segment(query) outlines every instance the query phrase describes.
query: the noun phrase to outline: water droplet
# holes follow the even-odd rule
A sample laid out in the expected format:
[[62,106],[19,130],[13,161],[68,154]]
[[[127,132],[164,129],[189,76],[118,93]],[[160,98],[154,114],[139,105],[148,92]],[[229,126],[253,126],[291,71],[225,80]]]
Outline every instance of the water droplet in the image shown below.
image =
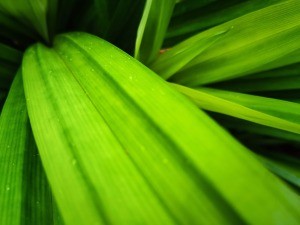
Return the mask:
[[93,72],[96,70],[92,69],[90,70]]
[[6,191],[10,191],[10,187],[8,186],[6,186]]
[[7,145],[7,149],[11,148],[10,147],[10,145]]
[[133,77],[131,76],[128,78],[131,80],[133,80]]
[[38,201],[36,201],[36,204],[40,204],[40,202]]

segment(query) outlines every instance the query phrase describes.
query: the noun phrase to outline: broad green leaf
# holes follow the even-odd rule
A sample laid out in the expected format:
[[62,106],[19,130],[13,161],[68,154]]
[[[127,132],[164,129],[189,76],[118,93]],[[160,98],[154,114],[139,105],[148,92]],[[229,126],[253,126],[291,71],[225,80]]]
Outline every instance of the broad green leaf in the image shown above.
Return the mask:
[[138,31],[135,48],[135,58],[136,58],[145,64],[149,64],[158,56],[160,48],[161,48],[167,27],[169,23],[175,3],[175,0],[167,0],[163,1],[159,0],[147,0],[142,18],[139,26]]
[[[59,207],[67,224],[227,224],[273,224],[297,224],[299,220],[299,197],[261,165],[254,156],[207,116],[155,74],[137,61],[103,40],[83,33],[61,35],[56,41],[54,50],[39,44],[34,46],[27,51],[23,61],[23,75],[29,115],[35,137],[44,166]],[[75,201],[81,204],[71,204]]]
[[167,79],[183,68],[187,64],[196,57],[204,51],[211,46],[226,34],[226,31],[216,33],[209,33],[205,36],[200,36],[202,37],[195,36],[175,46],[171,49],[161,54],[149,67],[163,78]]
[[171,85],[191,99],[198,106],[203,109],[225,114],[260,124],[300,134],[300,105],[296,103],[286,101],[239,93],[215,89],[203,88],[193,89],[178,85],[173,84]]
[[213,0],[191,1],[187,0],[182,2],[181,4],[177,4],[175,8],[174,13],[177,11],[188,11],[176,17],[172,17],[166,36],[165,45],[167,46],[171,46],[175,43],[183,40],[190,36],[205,30],[234,19],[275,4],[286,1],[287,0],[270,0],[266,1],[256,0],[249,0],[245,1],[241,0],[229,0],[225,1],[221,0]]
[[54,0],[41,0],[37,1],[31,0],[23,1],[25,0],[13,0],[15,1],[7,0],[0,0],[0,12],[7,15],[11,16],[15,18],[20,22],[32,27],[47,41],[49,41],[48,27],[47,22],[47,12],[49,4],[51,5]]
[[289,0],[282,3],[273,5],[238,18],[199,34],[199,36],[206,35],[206,32],[216,32],[231,28],[224,38],[223,38],[205,52],[194,59],[180,72],[173,77],[172,81],[192,86],[211,83],[243,76],[253,73],[270,69],[281,66],[285,64],[295,63],[295,58],[292,59],[291,54],[300,50],[300,46],[298,40],[300,36],[300,2],[295,0]]
[[43,224],[47,225],[55,224],[52,209],[53,200],[41,163],[32,134],[27,113],[21,73],[18,73],[14,81],[3,109],[0,119],[0,172],[1,176],[0,181],[0,224],[22,225]]

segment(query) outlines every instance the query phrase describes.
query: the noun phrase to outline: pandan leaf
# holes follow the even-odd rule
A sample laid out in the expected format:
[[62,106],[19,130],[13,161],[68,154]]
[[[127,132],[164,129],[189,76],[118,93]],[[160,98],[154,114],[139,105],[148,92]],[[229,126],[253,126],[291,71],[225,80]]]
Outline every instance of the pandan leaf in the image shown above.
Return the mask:
[[178,85],[172,84],[175,88],[187,96],[201,108],[215,112],[221,113],[243,119],[260,124],[300,134],[300,104],[286,101],[239,93],[215,89],[203,88],[193,89]]
[[66,224],[232,224],[263,224],[267,223],[290,224],[297,224],[300,218],[299,197],[289,188],[270,173],[257,161],[253,155],[212,120],[150,70],[109,43],[91,35],[80,33],[61,35],[56,40],[54,50],[38,44],[30,48],[25,54],[23,62],[23,74],[25,91],[30,120],[41,157],[55,197]]
[[38,224],[53,225],[58,218],[53,216],[53,200],[39,156],[31,130],[27,113],[21,73],[19,72],[15,78],[2,112],[0,119],[0,172],[1,176],[0,183],[0,224],[22,224],[27,225]]
[[274,157],[268,155],[268,157],[264,156],[258,156],[259,158],[266,166],[268,168],[273,172],[287,181],[300,188],[300,160],[295,158],[289,157],[287,157],[283,155],[278,155]]
[[147,0],[142,18],[139,26],[138,31],[135,48],[135,58],[136,58],[146,64],[150,63],[158,56],[165,34],[175,4],[175,0],[167,0],[163,1],[159,0]]
[[[235,117],[226,116],[223,114],[212,114],[213,118],[217,121],[223,126],[229,129],[233,129],[238,131],[239,132],[248,132],[252,134],[255,134],[260,135],[264,137],[272,137],[293,143],[299,143],[300,141],[300,135],[296,133],[294,133],[263,125],[250,122],[246,120],[242,120]],[[251,141],[250,138],[249,141]]]
[[48,29],[48,23],[47,19],[48,9],[50,8],[52,9],[53,4],[56,5],[56,0],[38,0],[40,1],[30,0],[25,1],[23,0],[13,0],[15,1],[7,0],[2,0],[0,3],[0,10],[2,13],[15,18],[20,22],[25,24],[30,27],[33,27],[46,41],[50,40]]
[[[210,0],[192,1],[188,0],[176,5],[173,16],[170,23],[166,36],[165,45],[171,46],[175,43],[183,40],[190,36],[198,33],[202,31],[237,18],[272,5],[286,1],[287,0],[270,0],[266,1],[256,0],[247,1],[237,0],[224,1],[220,0]],[[174,17],[176,11],[187,11]]]
[[8,89],[14,76],[21,61],[22,53],[19,51],[4,44],[0,44],[0,88],[3,89]]
[[300,35],[300,2],[295,0],[288,0],[248,14],[199,34],[199,38],[207,32],[213,32],[222,31],[231,28],[224,38],[223,38],[205,52],[194,59],[182,69],[182,71],[173,76],[172,81],[190,86],[194,86],[226,80],[290,64],[295,62],[298,59],[290,56],[295,52],[299,52],[300,46],[298,42]]
[[[217,83],[213,86],[223,89],[226,89],[241,92],[267,92],[274,91],[295,90],[300,89],[300,63],[296,63],[288,66],[282,67],[267,71],[264,71],[256,74],[252,74],[248,76],[237,79],[235,79],[228,81]],[[297,98],[298,97],[297,93],[292,95]],[[287,92],[283,93],[286,94]]]
[[149,67],[158,74],[165,79],[167,79],[182,69],[182,68],[208,48],[211,46],[226,34],[226,30],[222,32],[214,33],[209,33],[205,36],[202,35],[201,37],[195,36],[175,46],[171,49],[159,55],[157,59]]
[[0,62],[5,62],[17,65],[19,64],[21,60],[22,54],[21,52],[15,49],[4,44],[0,43]]

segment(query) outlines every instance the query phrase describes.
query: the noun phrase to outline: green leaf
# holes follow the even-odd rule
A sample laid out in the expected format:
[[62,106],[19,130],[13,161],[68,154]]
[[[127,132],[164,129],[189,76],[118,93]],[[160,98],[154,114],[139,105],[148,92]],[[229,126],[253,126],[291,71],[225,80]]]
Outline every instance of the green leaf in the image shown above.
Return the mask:
[[165,45],[172,46],[176,42],[181,41],[192,35],[226,22],[272,5],[282,2],[287,0],[270,0],[266,1],[256,0],[249,0],[245,1],[241,0],[229,0],[225,1],[219,0],[210,0],[192,1],[188,0],[178,4],[175,8],[175,12],[181,10],[187,10],[188,11],[178,16],[172,17],[166,36]]
[[[54,50],[39,44],[32,47],[25,54],[23,62],[23,75],[29,115],[35,137],[44,166],[59,207],[67,224],[233,224],[264,224],[265,222],[283,224],[297,224],[299,220],[299,197],[294,192],[266,170],[249,152],[220,127],[150,70],[112,45],[98,38],[82,33],[61,35],[56,41]],[[80,202],[80,205],[71,203]]]
[[11,83],[12,79],[16,72],[18,68],[21,61],[22,53],[19,51],[4,44],[0,44],[0,88],[3,89],[8,89]]
[[0,10],[0,27],[1,31],[0,36],[2,38],[8,39],[11,42],[13,42],[12,39],[16,42],[17,42],[21,45],[24,43],[28,43],[30,37],[37,37],[31,32],[27,31],[31,29],[29,27],[16,20],[16,19],[10,16],[6,15],[2,12]]
[[207,35],[198,37],[199,36],[195,36],[175,46],[171,49],[159,55],[159,56],[149,67],[163,78],[167,79],[183,68],[187,64],[204,51],[211,46],[226,34],[226,30],[222,32],[214,33],[207,33]]
[[211,83],[243,76],[253,73],[266,70],[293,63],[298,59],[290,56],[295,52],[299,52],[300,46],[298,42],[300,31],[300,1],[290,0],[279,4],[273,5],[246,15],[199,34],[199,36],[206,35],[206,32],[216,32],[225,30],[231,28],[224,38],[219,41],[213,46],[186,65],[184,69],[173,77],[172,81],[190,86],[194,86]]
[[286,101],[239,93],[215,89],[205,88],[199,88],[195,90],[190,88],[174,84],[171,85],[187,96],[201,108],[215,112],[221,113],[243,119],[260,124],[300,134],[300,104]]
[[0,3],[0,11],[9,16],[16,18],[20,22],[25,24],[30,27],[34,27],[35,30],[47,41],[49,41],[48,27],[47,22],[47,14],[48,6],[52,4],[55,0],[38,0],[40,1],[30,0],[26,1],[22,0],[16,0],[12,1],[10,0],[2,0]]
[[[290,143],[296,143],[300,142],[300,135],[296,133],[289,132],[284,130],[280,130],[276,128],[270,127],[266,127],[268,126],[253,123],[246,120],[242,120],[235,117],[230,117],[223,114],[214,114],[213,117],[216,120],[223,126],[229,129],[233,129],[237,131],[239,133],[243,132],[247,132],[252,134],[256,134],[265,137],[275,137],[273,138],[284,140],[289,142]],[[251,141],[251,139],[248,140]]]
[[[240,78],[214,84],[213,86],[218,88],[241,92],[265,92],[285,90],[295,90],[300,89],[300,64],[296,63],[291,65],[271,70],[262,72],[256,74],[252,74],[248,76]],[[293,96],[297,98],[299,96],[294,93]],[[287,95],[287,92],[283,93]]]
[[135,58],[136,58],[145,64],[149,64],[158,56],[165,34],[175,4],[175,0],[167,0],[163,1],[159,0],[147,0],[142,18],[139,26],[138,31],[135,48]]
[[19,64],[21,60],[22,54],[21,52],[15,49],[1,43],[0,44],[0,61],[6,61],[10,63]]
[[271,157],[259,156],[259,158],[266,166],[268,168],[274,173],[281,177],[287,181],[300,188],[300,160],[291,157],[287,157],[282,155],[275,155],[275,157],[271,155]]
[[43,224],[47,225],[54,224],[55,219],[52,214],[53,200],[41,163],[32,134],[27,113],[21,73],[19,72],[15,78],[7,99],[0,117],[0,172],[1,176],[0,183],[0,224]]

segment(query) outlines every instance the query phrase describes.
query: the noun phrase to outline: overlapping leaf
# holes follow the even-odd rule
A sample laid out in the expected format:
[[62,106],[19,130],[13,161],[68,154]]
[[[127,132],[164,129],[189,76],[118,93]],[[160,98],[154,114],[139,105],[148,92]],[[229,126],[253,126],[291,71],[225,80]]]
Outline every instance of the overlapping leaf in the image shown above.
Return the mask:
[[[60,36],[56,41],[55,51],[38,44],[27,51],[23,63],[23,74],[29,114],[38,147],[52,188],[63,216],[67,224],[185,224],[262,224],[266,222],[284,224],[296,224],[299,220],[299,197],[267,171],[249,152],[203,113],[149,70],[130,57],[106,42],[90,35],[79,33]],[[81,204],[71,204],[75,201]]]
[[136,41],[135,50],[135,58],[141,61],[145,64],[149,64],[158,56],[160,48],[161,48],[167,27],[172,14],[175,3],[175,0],[167,0],[163,1],[159,0],[147,0],[142,18],[138,29],[138,33]]
[[270,0],[266,1],[256,0],[249,0],[245,1],[237,0],[229,0],[225,1],[221,0],[203,0],[199,1],[191,0],[187,0],[180,3],[176,5],[166,36],[166,39],[164,45],[167,46],[171,46],[193,35],[202,31],[247,14],[264,8],[278,3],[286,1],[287,0]]
[[200,88],[196,90],[178,85],[172,84],[175,88],[192,99],[200,108],[225,114],[257,123],[300,134],[300,105],[296,103],[274,99],[244,94],[233,92],[207,88]]
[[253,73],[295,63],[300,57],[293,57],[298,54],[300,46],[298,40],[300,36],[300,1],[289,0],[282,3],[273,5],[251,13],[221,25],[199,34],[199,36],[206,35],[206,32],[219,31],[231,28],[224,38],[194,59],[172,78],[173,81],[192,86],[211,83],[243,76]]
[[15,73],[20,63],[22,54],[21,52],[17,50],[6,45],[0,43],[0,88],[3,89],[8,89],[8,88],[11,83],[13,76]]
[[[263,92],[291,90],[300,90],[300,63],[290,65],[272,70],[261,72],[256,74],[252,74],[241,79],[236,79],[228,81],[217,83],[213,86],[216,87],[235,91],[242,92]],[[293,93],[291,97],[299,98],[297,94]],[[289,92],[282,92],[283,97]],[[297,59],[296,55],[294,59]]]
[[149,67],[163,78],[167,79],[179,71],[186,65],[195,58],[221,38],[226,34],[226,30],[215,33],[207,33],[207,35],[203,35],[199,37],[195,36],[175,46],[171,49],[158,56],[156,60]]
[[[30,28],[34,28],[46,41],[50,41],[49,30],[49,24],[52,28],[54,20],[56,11],[57,0],[41,0],[37,1],[31,0],[26,1],[22,0],[13,0],[15,1],[7,0],[2,0],[0,3],[0,12],[10,17],[17,18],[18,22],[22,23],[26,25]],[[49,18],[53,19],[53,21],[48,21]]]
[[57,215],[53,218],[53,199],[41,163],[32,134],[27,113],[21,74],[19,72],[14,81],[0,118],[0,172],[1,176],[0,183],[0,224],[25,224],[23,225],[39,224],[52,225],[59,221]]

